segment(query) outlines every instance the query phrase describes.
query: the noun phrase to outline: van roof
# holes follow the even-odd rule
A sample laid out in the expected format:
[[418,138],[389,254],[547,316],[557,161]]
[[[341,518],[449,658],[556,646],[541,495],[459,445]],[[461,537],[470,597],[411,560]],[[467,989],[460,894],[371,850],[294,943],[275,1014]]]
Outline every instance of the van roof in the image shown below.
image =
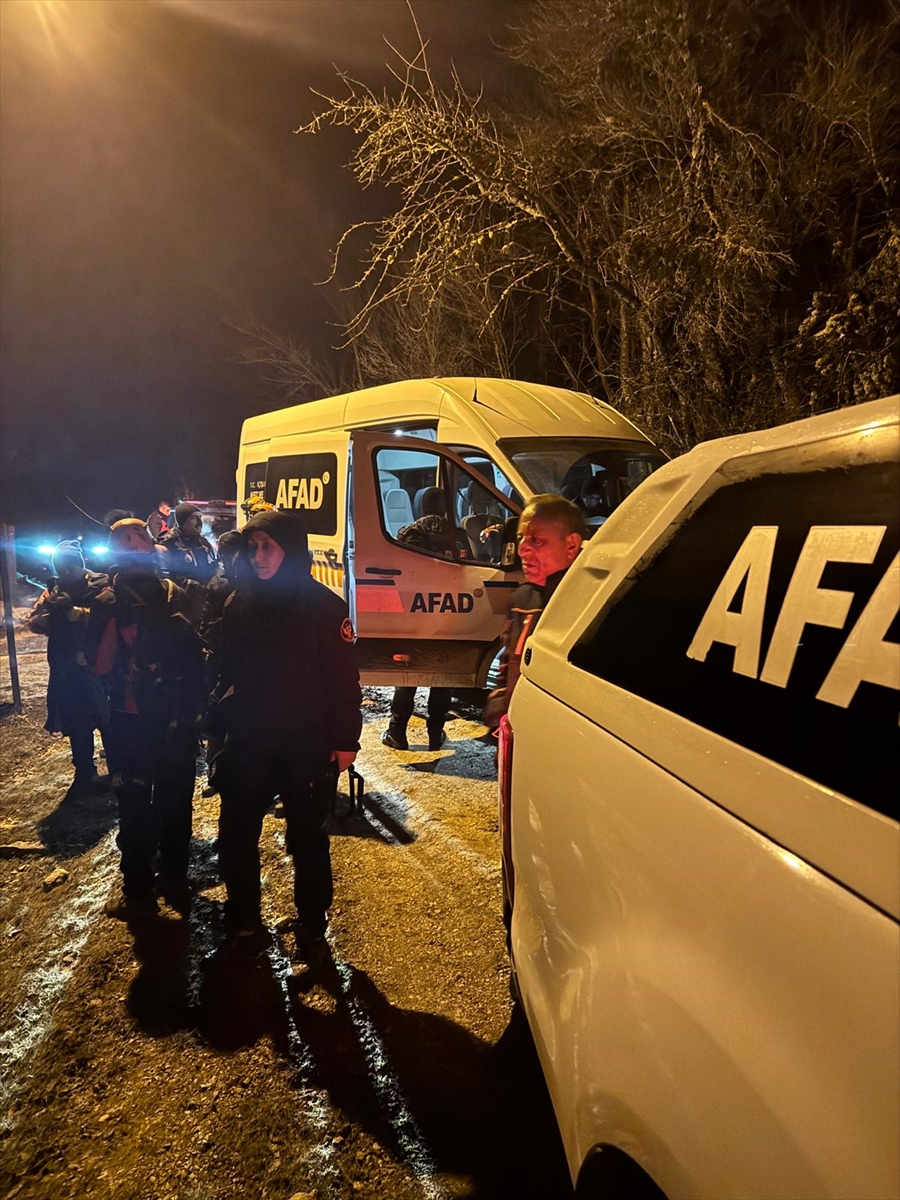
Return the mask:
[[549,436],[604,436],[649,442],[645,435],[624,416],[596,397],[570,390],[514,380],[466,377],[402,381],[301,404],[246,419],[242,429],[242,445],[277,437],[340,428],[359,428],[399,421],[442,419],[451,434],[454,424],[459,427],[461,441],[468,441],[473,427],[481,427],[484,436],[492,440],[508,437]]

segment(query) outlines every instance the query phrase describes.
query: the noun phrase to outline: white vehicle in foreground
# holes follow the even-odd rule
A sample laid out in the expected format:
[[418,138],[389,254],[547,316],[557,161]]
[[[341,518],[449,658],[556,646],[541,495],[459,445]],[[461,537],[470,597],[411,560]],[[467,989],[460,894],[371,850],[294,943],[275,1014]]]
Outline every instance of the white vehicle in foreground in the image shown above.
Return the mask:
[[872,1200],[900,1195],[900,828],[897,823],[900,559],[900,398],[894,397],[755,434],[707,443],[656,471],[605,523],[564,578],[528,644],[501,748],[501,817],[514,980],[543,1064],[578,1196]]

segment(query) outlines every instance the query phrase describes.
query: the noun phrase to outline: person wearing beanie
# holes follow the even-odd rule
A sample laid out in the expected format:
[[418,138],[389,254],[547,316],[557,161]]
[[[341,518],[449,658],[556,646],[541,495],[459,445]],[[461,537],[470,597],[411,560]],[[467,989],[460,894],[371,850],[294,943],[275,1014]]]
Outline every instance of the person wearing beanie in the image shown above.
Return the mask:
[[75,774],[69,793],[75,795],[104,788],[108,780],[98,777],[94,752],[94,730],[99,729],[104,740],[107,723],[106,697],[101,683],[86,666],[85,640],[90,602],[108,584],[106,575],[86,571],[80,541],[63,541],[56,547],[52,560],[54,576],[33,607],[26,622],[30,630],[48,637],[47,654],[49,670],[46,731],[63,733],[69,739]]
[[227,698],[226,742],[215,773],[220,792],[219,861],[227,892],[226,926],[231,936],[253,946],[267,937],[261,916],[259,843],[264,815],[280,794],[287,822],[286,843],[293,860],[298,950],[310,965],[321,965],[329,952],[324,937],[333,888],[327,822],[336,774],[348,769],[358,753],[361,727],[361,693],[355,655],[355,637],[345,602],[311,577],[306,529],[297,514],[268,510],[252,518],[242,529],[242,554],[252,569],[226,603],[223,616],[222,671],[215,694]]
[[183,502],[175,508],[175,526],[159,535],[157,542],[166,552],[166,572],[182,586],[188,579],[206,587],[216,573],[218,562],[215,549],[202,534],[203,517],[201,508],[190,502]]
[[[106,682],[109,698],[108,759],[119,810],[118,846],[121,852],[122,892],[106,905],[107,915],[129,920],[157,912],[155,888],[169,904],[183,912],[190,899],[188,872],[198,719],[205,702],[206,686],[204,654],[201,640],[184,615],[185,595],[172,580],[159,578],[154,543],[145,522],[132,517],[113,524],[109,539],[113,573],[109,584],[93,598],[88,627],[87,657],[94,674]],[[154,863],[158,851],[159,875],[154,879]]]

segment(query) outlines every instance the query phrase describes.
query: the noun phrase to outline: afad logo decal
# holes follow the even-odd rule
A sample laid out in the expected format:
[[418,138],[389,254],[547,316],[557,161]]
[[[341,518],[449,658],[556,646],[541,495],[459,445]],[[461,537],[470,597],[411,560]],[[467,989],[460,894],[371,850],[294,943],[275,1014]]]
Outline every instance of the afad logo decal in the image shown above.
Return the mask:
[[349,643],[354,643],[356,640],[356,635],[351,621],[348,617],[343,620],[340,630],[340,633],[343,640]]
[[313,510],[321,508],[324,497],[324,488],[331,480],[330,472],[326,471],[321,478],[283,478],[279,480],[275,502],[276,508],[289,509],[304,509]]
[[414,596],[409,612],[447,613],[446,612],[466,614],[474,610],[474,596],[469,593],[426,593],[417,592]]
[[[875,560],[886,526],[812,526],[796,564],[761,668],[763,618],[777,535],[778,526],[756,526],[751,529],[714,594],[687,650],[688,657],[704,663],[714,641],[735,647],[732,671],[785,689],[807,624],[844,629],[854,593],[819,587],[823,572],[829,562],[869,564]],[[885,639],[898,610],[900,591],[900,555],[892,561],[845,640],[815,698],[846,709],[863,681],[894,689],[900,688],[900,645]],[[742,585],[744,589],[740,610],[730,608]]]

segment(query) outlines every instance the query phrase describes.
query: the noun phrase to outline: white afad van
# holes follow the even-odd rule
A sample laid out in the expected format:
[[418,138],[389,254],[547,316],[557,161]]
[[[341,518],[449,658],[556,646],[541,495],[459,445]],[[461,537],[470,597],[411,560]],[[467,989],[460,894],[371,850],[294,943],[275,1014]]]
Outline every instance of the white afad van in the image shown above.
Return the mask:
[[501,746],[501,822],[514,980],[546,1075],[578,1197],[651,1196],[700,1200],[896,1200],[900,1190],[900,843],[897,739],[900,686],[900,398],[893,397],[763,432],[705,444],[659,469],[611,516],[567,572],[528,644]]
[[[483,686],[497,649],[510,593],[521,578],[503,562],[503,524],[535,493],[562,491],[582,506],[589,524],[598,525],[666,458],[640,431],[612,408],[588,395],[515,381],[486,379],[429,379],[396,383],[299,405],[248,419],[243,425],[237,475],[238,504],[257,494],[280,508],[300,511],[306,519],[315,577],[346,598],[358,639],[358,659],[363,683]],[[438,542],[410,542],[402,532],[423,516],[423,503],[446,516],[448,535]]]

